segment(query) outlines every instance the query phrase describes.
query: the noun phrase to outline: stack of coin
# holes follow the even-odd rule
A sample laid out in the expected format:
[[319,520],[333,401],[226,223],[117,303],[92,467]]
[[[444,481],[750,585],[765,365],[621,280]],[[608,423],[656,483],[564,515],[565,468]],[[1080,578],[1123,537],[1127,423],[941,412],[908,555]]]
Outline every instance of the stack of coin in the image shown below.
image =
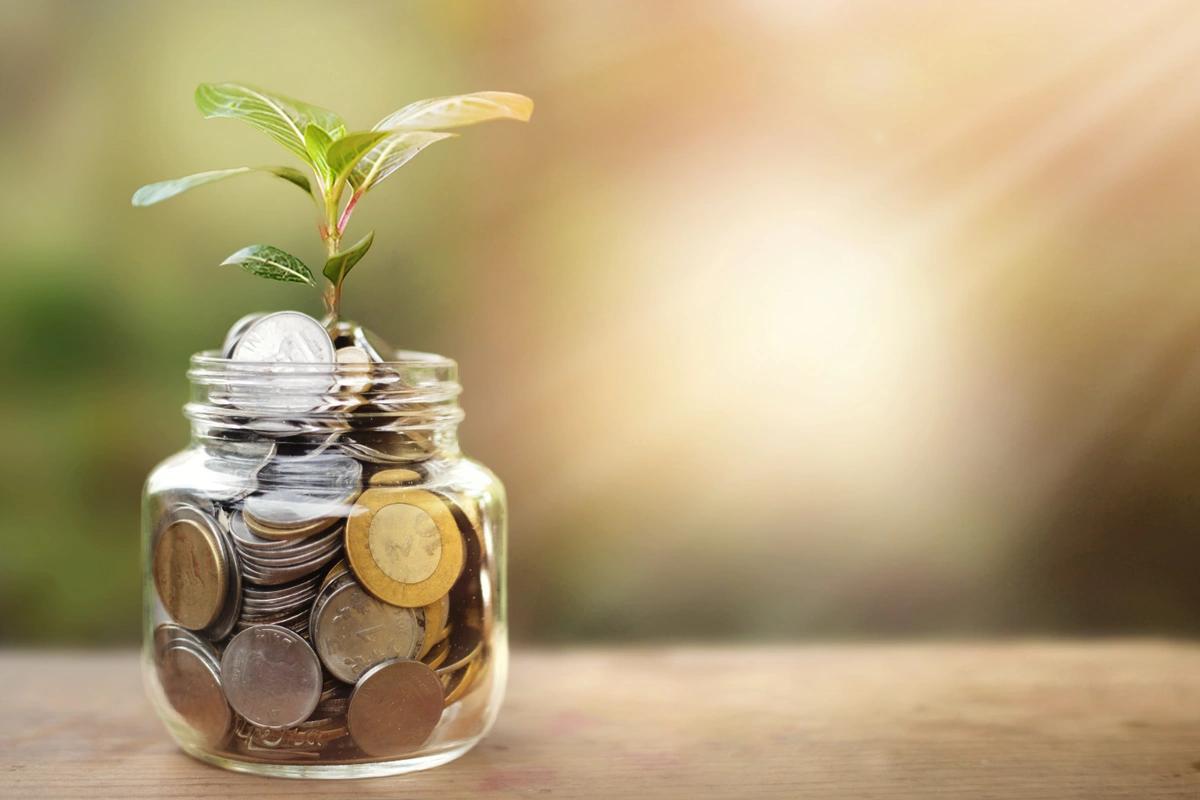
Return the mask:
[[211,745],[224,739],[234,718],[223,692],[218,655],[212,647],[179,625],[163,624],[155,629],[154,647],[159,684],[169,704],[188,727],[195,731],[202,742]]
[[234,629],[240,631],[254,625],[273,624],[286,627],[302,635],[307,635],[309,631],[309,608],[315,596],[320,574],[288,584],[269,588],[246,585],[243,591],[242,611]]
[[[341,323],[331,337],[317,321],[293,312],[245,317],[231,331],[223,351],[232,360],[300,364],[308,371],[287,378],[280,391],[242,380],[210,399],[231,409],[246,423],[235,433],[223,430],[203,443],[205,474],[215,476],[209,484],[155,494],[150,566],[159,604],[153,651],[163,696],[196,741],[215,753],[268,762],[346,763],[412,754],[433,738],[446,708],[460,702],[477,686],[488,665],[491,616],[482,521],[476,507],[445,478],[453,464],[433,458],[438,451],[425,405],[371,397],[395,378],[379,355],[389,349],[358,326]],[[328,375],[312,370],[309,362],[330,363]]]
[[263,537],[249,528],[244,511],[229,515],[229,531],[240,558],[244,577],[247,582],[261,586],[275,586],[292,583],[316,572],[340,556],[342,551],[343,527],[338,521],[328,523],[326,528],[309,535],[293,539],[272,539]]

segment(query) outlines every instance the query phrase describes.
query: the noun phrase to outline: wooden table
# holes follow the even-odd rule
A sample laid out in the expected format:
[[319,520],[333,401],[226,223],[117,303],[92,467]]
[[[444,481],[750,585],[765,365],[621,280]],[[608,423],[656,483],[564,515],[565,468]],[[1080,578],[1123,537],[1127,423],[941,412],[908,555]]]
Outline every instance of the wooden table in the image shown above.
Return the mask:
[[580,798],[1015,798],[1022,800],[1200,798],[1200,645],[1141,641],[1094,643],[907,644],[517,651],[508,700],[492,736],[467,756],[438,770],[397,778],[341,782],[264,779],[229,773],[193,761],[174,749],[144,700],[133,653],[0,652],[0,796],[18,798],[193,797]]

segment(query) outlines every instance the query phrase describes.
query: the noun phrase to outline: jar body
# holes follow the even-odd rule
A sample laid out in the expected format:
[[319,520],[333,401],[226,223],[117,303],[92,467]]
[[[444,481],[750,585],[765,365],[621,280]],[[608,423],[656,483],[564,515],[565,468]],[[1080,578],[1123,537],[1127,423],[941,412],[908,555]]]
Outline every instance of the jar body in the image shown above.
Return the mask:
[[[397,402],[364,427],[343,406],[313,425],[313,415],[275,407],[267,417],[224,416],[219,424],[202,423],[190,447],[159,464],[146,483],[143,501],[144,681],[155,708],[180,746],[194,757],[234,770],[290,777],[366,777],[401,773],[445,763],[467,751],[488,732],[502,699],[507,671],[504,576],[506,508],[502,486],[490,471],[459,453],[444,424],[406,418]],[[206,389],[202,410],[215,405]]]

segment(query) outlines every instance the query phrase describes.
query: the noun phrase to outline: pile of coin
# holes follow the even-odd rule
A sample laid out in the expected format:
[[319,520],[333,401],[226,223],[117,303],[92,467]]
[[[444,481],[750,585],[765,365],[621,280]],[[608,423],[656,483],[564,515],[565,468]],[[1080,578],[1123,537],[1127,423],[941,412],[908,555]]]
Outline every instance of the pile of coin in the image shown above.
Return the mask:
[[330,333],[316,320],[294,312],[250,316],[233,326],[222,353],[231,363],[262,367],[268,377],[250,372],[210,391],[207,402],[225,413],[195,455],[201,466],[151,497],[149,566],[156,595],[152,650],[159,687],[188,740],[218,754],[265,762],[351,763],[413,754],[437,738],[438,726],[472,690],[483,691],[490,658],[491,587],[482,518],[470,492],[453,484],[450,460],[440,460],[435,426],[421,423],[430,406],[404,401],[400,374],[389,370],[381,355],[390,351],[358,326],[343,324]]

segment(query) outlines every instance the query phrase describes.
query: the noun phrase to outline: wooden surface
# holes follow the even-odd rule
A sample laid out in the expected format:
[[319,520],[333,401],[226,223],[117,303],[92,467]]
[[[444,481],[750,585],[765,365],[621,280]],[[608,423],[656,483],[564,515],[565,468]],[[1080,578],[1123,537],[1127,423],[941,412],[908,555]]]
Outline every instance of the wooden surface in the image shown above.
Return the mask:
[[492,736],[463,759],[429,772],[397,778],[340,782],[263,779],[225,772],[193,761],[175,750],[144,701],[134,654],[0,652],[0,797],[141,797],[572,798],[1019,798],[1023,800],[1200,798],[1200,645],[1116,641],[1090,644],[846,645],[720,649],[517,651],[507,702]]

